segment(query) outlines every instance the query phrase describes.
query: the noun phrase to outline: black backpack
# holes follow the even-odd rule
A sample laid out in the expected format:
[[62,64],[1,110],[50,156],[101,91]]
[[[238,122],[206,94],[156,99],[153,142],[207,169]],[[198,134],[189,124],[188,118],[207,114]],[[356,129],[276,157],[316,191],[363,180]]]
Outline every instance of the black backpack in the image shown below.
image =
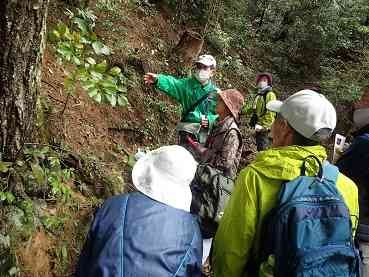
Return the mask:
[[[249,126],[252,128],[254,128],[257,123],[258,119],[258,117],[256,113],[256,111],[254,111],[251,117],[249,122]],[[253,100],[256,101],[256,97],[261,96],[263,97],[264,105],[264,107],[263,112],[261,116],[265,115],[266,111],[266,98],[268,93],[272,91],[273,90],[270,90],[263,94],[258,93]]]

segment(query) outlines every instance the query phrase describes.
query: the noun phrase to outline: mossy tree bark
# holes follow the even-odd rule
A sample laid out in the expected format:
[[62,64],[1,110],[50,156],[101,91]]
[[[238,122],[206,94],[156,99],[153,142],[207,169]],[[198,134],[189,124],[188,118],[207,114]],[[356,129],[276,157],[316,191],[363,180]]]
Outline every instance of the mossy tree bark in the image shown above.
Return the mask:
[[3,160],[14,161],[19,153],[23,144],[31,135],[34,124],[37,98],[40,87],[41,70],[44,46],[45,46],[46,22],[47,12],[49,0],[3,0],[1,5],[0,14],[0,45],[1,53],[0,60],[0,150]]

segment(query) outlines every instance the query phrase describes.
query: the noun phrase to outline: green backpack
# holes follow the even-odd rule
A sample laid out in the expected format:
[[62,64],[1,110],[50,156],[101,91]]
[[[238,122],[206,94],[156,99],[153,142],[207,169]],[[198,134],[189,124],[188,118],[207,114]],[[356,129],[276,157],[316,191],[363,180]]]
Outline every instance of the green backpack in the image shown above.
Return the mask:
[[193,181],[192,181],[191,185],[192,197],[191,212],[199,216],[201,233],[202,231],[203,238],[209,238],[214,237],[220,220],[222,218],[225,208],[233,190],[234,184],[232,179],[223,175],[223,172],[207,164],[199,164]]

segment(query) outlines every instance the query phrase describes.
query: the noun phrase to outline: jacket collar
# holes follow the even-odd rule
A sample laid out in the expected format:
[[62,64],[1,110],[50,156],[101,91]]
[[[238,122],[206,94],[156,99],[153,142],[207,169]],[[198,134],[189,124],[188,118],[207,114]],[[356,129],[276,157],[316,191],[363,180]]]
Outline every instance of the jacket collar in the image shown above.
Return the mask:
[[204,90],[208,92],[208,91],[210,92],[216,90],[216,88],[212,81],[213,80],[210,80],[204,85],[201,84],[196,78],[192,77],[191,78],[196,87],[202,88]]
[[272,87],[270,86],[268,86],[258,91],[258,94],[263,95],[266,93],[267,93],[272,90]]
[[[319,146],[308,146],[304,147],[298,146],[291,146],[276,148],[272,148],[265,151],[259,152],[254,162],[249,165],[251,167],[261,174],[269,178],[281,180],[291,180],[301,175],[301,167],[305,158],[310,155],[316,156],[319,160],[324,161],[327,157],[326,151],[323,146],[317,145]],[[307,175],[313,175],[318,171],[318,167],[314,161],[309,159],[307,162]]]

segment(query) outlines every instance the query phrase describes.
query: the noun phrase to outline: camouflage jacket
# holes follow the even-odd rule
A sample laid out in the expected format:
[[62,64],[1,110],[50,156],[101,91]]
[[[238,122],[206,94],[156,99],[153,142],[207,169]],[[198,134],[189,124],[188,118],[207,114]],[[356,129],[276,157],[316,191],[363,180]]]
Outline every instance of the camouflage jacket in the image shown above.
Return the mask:
[[224,175],[233,179],[235,178],[238,170],[239,163],[241,158],[242,150],[242,143],[241,134],[238,126],[235,120],[232,116],[228,116],[222,121],[217,123],[212,130],[205,144],[205,150],[201,158],[201,162],[207,163],[218,169],[222,171]]

